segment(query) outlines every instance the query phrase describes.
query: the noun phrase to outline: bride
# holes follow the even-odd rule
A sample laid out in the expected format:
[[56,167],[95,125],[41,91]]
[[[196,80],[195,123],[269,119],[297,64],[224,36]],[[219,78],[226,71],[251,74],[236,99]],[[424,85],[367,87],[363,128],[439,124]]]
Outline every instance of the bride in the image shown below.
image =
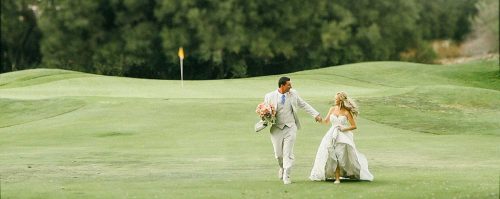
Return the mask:
[[335,184],[340,183],[340,177],[352,179],[373,181],[374,176],[368,171],[368,163],[366,157],[357,150],[354,141],[353,134],[353,130],[356,129],[356,123],[355,118],[358,114],[358,106],[349,98],[345,92],[337,92],[335,99],[335,105],[331,107],[323,123],[332,123],[331,127],[323,138],[318,149],[313,167],[309,179],[315,181],[323,181],[327,179],[335,179]]

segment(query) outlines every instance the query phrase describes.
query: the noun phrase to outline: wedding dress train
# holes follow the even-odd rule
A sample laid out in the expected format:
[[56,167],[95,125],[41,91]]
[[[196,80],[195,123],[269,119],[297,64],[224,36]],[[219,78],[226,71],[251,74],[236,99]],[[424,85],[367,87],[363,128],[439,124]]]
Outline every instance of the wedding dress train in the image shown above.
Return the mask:
[[352,131],[341,132],[339,126],[345,127],[349,126],[349,124],[346,116],[337,116],[333,114],[329,118],[332,125],[323,138],[318,149],[312,170],[309,179],[315,181],[323,181],[327,179],[335,179],[335,171],[338,163],[341,169],[340,174],[341,177],[352,179],[373,181],[374,177],[368,170],[368,163],[366,157],[356,149]]

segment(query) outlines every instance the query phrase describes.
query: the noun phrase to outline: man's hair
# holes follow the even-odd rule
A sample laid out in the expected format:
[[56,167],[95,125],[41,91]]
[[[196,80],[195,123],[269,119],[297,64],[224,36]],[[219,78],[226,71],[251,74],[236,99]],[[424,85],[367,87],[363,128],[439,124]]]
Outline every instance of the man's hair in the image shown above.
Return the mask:
[[290,81],[290,78],[288,77],[282,77],[279,79],[278,86],[278,87],[282,87],[281,86],[286,84],[287,81]]

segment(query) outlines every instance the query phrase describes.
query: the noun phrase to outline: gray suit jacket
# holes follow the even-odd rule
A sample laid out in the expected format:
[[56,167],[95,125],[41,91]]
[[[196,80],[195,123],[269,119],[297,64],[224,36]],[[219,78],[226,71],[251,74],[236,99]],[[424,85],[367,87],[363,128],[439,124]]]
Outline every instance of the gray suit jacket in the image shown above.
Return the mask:
[[[302,99],[301,99],[296,90],[292,89],[290,91],[286,93],[286,98],[290,100],[291,100],[292,109],[294,118],[296,124],[298,129],[302,128],[301,127],[297,114],[297,110],[299,107],[303,109],[313,117],[319,116],[319,112],[318,112],[311,106]],[[275,90],[275,91],[267,93],[265,96],[264,101],[265,104],[269,104],[273,106],[275,108],[277,107],[277,103],[281,100],[280,99],[281,94],[277,91],[279,90]]]

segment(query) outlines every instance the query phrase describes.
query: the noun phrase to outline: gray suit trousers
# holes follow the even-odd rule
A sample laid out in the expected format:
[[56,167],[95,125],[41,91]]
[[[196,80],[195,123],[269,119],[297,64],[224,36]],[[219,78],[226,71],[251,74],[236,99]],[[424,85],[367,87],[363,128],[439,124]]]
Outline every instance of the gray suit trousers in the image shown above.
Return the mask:
[[296,140],[297,127],[295,124],[291,127],[285,126],[282,130],[274,125],[270,128],[271,136],[271,140],[273,145],[275,156],[278,161],[279,166],[284,169],[285,174],[290,174],[294,159],[293,149],[295,140]]

